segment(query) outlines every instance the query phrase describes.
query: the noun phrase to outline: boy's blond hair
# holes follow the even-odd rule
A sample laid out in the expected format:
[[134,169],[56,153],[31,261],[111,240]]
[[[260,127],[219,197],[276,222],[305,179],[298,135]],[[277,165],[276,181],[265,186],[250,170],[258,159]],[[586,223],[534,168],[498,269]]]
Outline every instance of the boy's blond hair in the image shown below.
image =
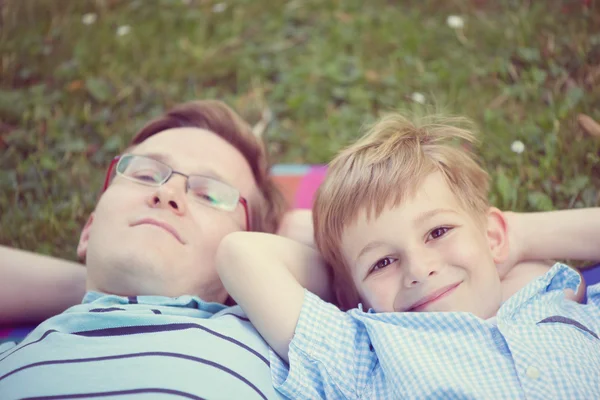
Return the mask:
[[[467,148],[476,142],[475,134],[469,128],[472,124],[467,119],[459,117],[445,117],[436,115],[410,120],[399,114],[388,114],[374,124],[361,139],[338,154],[329,165],[327,176],[317,192],[313,213],[316,244],[325,260],[332,268],[334,289],[337,300],[342,308],[355,307],[360,301],[346,261],[341,253],[341,241],[344,228],[354,223],[361,212],[367,212],[367,218],[377,218],[385,208],[399,205],[406,197],[414,194],[425,177],[434,172],[440,172],[463,207],[482,221],[489,207],[488,198],[488,175],[479,165],[474,156]],[[402,227],[398,227],[398,233],[402,233]]]

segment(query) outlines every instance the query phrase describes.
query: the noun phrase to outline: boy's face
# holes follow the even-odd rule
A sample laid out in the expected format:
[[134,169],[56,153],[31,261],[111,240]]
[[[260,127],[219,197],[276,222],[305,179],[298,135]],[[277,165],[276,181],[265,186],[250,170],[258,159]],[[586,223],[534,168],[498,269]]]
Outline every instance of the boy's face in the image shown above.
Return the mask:
[[500,262],[507,252],[506,227],[501,212],[491,208],[483,223],[462,207],[440,173],[435,172],[426,177],[414,196],[406,198],[401,205],[385,209],[378,218],[367,219],[366,212],[362,212],[355,223],[345,229],[342,238],[342,252],[360,296],[367,306],[379,312],[431,312],[454,311],[470,312],[481,318],[489,318],[495,314],[501,303],[501,286],[495,263]]

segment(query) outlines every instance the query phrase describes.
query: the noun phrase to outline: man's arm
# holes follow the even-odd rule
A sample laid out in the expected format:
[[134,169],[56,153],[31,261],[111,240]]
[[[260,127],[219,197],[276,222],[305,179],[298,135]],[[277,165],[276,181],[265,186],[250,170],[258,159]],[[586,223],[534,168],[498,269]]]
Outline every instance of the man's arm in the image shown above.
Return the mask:
[[307,209],[299,209],[286,212],[278,229],[277,234],[297,241],[311,247],[316,248],[316,245],[314,239],[314,229],[313,224],[312,211]]
[[86,269],[81,264],[6,247],[0,245],[0,325],[14,325],[26,323],[36,323],[61,312],[73,305],[80,303],[85,293]]
[[217,253],[217,269],[227,291],[244,310],[258,331],[281,358],[288,361],[288,347],[293,337],[304,300],[304,286],[327,301],[330,297],[330,280],[326,269],[318,253],[310,247],[280,236],[253,232],[235,232],[224,238]]

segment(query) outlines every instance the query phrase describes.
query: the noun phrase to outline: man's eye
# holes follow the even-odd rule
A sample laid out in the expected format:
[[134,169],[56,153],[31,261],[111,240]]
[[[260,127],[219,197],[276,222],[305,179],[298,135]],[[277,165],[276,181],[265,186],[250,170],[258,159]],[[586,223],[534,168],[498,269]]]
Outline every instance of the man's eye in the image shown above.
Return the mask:
[[155,172],[149,171],[138,171],[132,176],[136,179],[141,181],[153,183],[160,182],[161,178],[159,174]]
[[377,272],[375,271],[381,270],[385,268],[394,262],[395,260],[389,257],[388,257],[381,259],[375,263],[371,269],[371,272]]
[[447,232],[451,230],[451,228],[449,227],[438,227],[431,231],[429,237],[432,239],[437,239],[445,235]]
[[219,202],[216,196],[212,195],[208,192],[200,190],[196,190],[195,189],[194,194],[198,199],[208,202],[212,204],[218,204]]

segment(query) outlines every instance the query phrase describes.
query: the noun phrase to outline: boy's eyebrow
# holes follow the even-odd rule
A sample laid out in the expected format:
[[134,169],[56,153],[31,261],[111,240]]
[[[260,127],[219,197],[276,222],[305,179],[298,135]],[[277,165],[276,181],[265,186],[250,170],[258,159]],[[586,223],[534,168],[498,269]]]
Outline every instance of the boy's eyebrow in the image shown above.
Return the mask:
[[[416,225],[421,224],[428,219],[429,219],[438,214],[447,213],[457,214],[457,212],[451,209],[439,208],[424,212],[414,219],[414,222]],[[367,253],[380,246],[386,245],[387,244],[383,241],[376,240],[368,243],[365,247],[361,250],[356,258],[358,260]]]
[[421,214],[413,220],[414,223],[418,225],[438,214],[444,213],[448,213],[457,214],[455,210],[443,208],[437,208],[439,209],[435,209],[427,211]]
[[377,240],[370,242],[361,250],[355,260],[359,260],[365,254],[374,249],[380,246],[384,246],[385,242]]

